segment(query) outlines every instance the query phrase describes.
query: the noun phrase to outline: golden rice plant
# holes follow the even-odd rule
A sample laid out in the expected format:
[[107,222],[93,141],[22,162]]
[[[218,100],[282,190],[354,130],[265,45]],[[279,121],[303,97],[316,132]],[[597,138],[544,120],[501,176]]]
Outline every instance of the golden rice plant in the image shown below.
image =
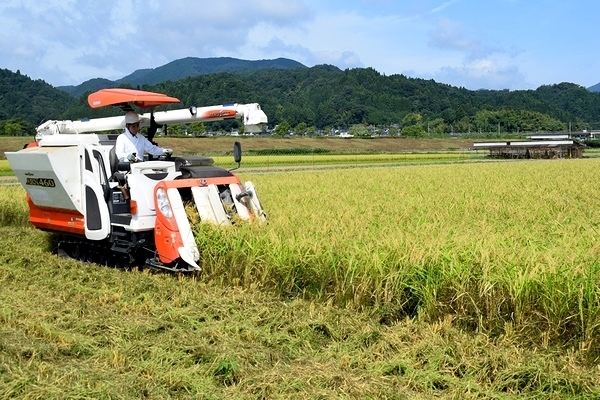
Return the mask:
[[12,169],[10,167],[8,160],[0,160],[0,176],[11,175],[13,175]]
[[544,331],[544,342],[580,337],[584,346],[598,346],[593,339],[600,325],[599,264],[600,243],[598,239],[600,216],[595,209],[594,199],[600,194],[594,172],[600,165],[598,160],[566,160],[466,165],[439,165],[397,168],[380,168],[243,176],[255,182],[270,220],[265,227],[242,226],[237,229],[225,229],[203,226],[195,226],[206,276],[224,282],[245,285],[259,285],[285,295],[317,297],[343,305],[356,307],[371,306],[382,307],[398,318],[407,315],[435,319],[451,313],[467,326],[502,333],[507,326]]
[[[384,163],[410,161],[414,162],[431,160],[446,161],[454,161],[468,158],[472,155],[460,152],[436,152],[434,153],[418,153],[372,154],[314,154],[292,155],[244,155],[243,160],[243,165],[248,166],[279,165],[293,165],[312,164],[316,165],[360,163]],[[231,156],[216,156],[212,157],[217,165],[226,165],[231,164]]]
[[[500,334],[509,330],[534,333],[523,336],[542,344],[575,340],[581,348],[600,352],[597,340],[600,323],[600,274],[598,228],[600,224],[595,202],[600,190],[595,182],[595,171],[599,166],[600,160],[556,160],[507,163],[438,165],[412,167],[278,173],[274,174],[243,174],[241,178],[254,180],[269,219],[265,226],[239,224],[233,228],[220,228],[194,223],[196,238],[202,254],[203,279],[247,287],[261,287],[284,296],[317,298],[347,307],[374,307],[386,313],[389,321],[409,316],[433,320],[450,315],[465,326]],[[5,186],[0,192],[0,225],[27,225],[28,215],[24,190],[18,186]]]
[[29,218],[29,213],[25,197],[25,190],[19,185],[11,185],[3,185],[0,190],[0,226],[23,226],[28,224]]

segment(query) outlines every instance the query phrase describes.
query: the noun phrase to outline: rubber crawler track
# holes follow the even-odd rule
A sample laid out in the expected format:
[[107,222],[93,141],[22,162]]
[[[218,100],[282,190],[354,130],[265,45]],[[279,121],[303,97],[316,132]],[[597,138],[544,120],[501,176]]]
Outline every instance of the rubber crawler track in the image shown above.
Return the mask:
[[78,240],[63,240],[58,243],[58,249],[57,254],[61,257],[75,259],[79,261],[92,263],[121,269],[142,268],[144,266],[153,270],[173,273],[176,272],[188,273],[198,271],[181,260],[166,265],[160,262],[156,257],[148,258],[149,251],[138,250],[137,253],[122,252],[114,251],[111,244],[107,242],[94,243]]

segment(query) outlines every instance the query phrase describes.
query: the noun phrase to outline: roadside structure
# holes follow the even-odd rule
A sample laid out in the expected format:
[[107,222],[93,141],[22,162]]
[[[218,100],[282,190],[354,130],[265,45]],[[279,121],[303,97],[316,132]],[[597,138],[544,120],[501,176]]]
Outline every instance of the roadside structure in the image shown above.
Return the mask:
[[489,158],[515,159],[531,159],[582,158],[584,150],[587,146],[574,140],[534,140],[530,141],[510,141],[478,142],[473,144],[472,150],[489,150]]

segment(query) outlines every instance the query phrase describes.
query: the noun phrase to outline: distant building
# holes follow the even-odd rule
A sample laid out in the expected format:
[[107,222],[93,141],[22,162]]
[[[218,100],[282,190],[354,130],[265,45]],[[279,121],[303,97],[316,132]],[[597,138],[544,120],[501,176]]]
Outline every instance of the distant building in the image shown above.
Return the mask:
[[553,140],[569,139],[582,140],[592,140],[600,138],[600,131],[596,130],[582,130],[584,131],[570,132],[560,132],[540,134],[534,134],[527,137],[534,140],[552,139]]
[[579,158],[583,157],[583,153],[586,146],[574,140],[534,140],[530,141],[479,142],[473,144],[472,150],[489,150],[489,157],[493,158],[514,159],[530,159]]

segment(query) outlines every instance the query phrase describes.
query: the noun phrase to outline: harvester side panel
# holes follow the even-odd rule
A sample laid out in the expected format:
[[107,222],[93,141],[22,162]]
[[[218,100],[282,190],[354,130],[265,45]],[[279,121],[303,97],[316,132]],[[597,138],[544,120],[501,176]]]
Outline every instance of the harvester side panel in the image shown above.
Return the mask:
[[76,211],[51,209],[47,208],[40,208],[34,204],[29,195],[26,196],[30,211],[30,215],[29,220],[36,228],[44,230],[69,233],[83,236],[85,235],[84,226],[84,219],[83,215]]
[[16,152],[5,152],[7,158],[15,174],[35,205],[42,208],[61,209],[83,213],[83,209],[81,201],[81,191],[78,147],[67,147],[63,148],[55,147],[49,148],[33,147]]

